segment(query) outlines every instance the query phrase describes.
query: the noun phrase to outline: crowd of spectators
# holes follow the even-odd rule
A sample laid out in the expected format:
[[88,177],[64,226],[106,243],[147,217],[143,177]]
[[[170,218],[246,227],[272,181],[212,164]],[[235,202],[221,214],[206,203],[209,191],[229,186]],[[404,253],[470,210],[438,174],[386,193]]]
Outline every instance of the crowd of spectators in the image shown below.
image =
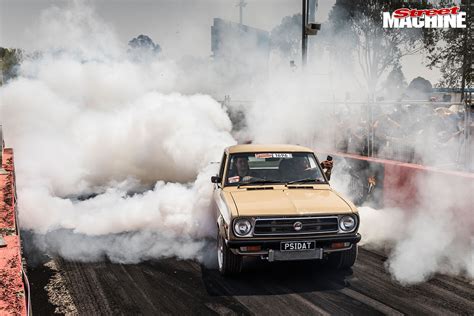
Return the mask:
[[470,128],[472,133],[474,113],[471,113],[471,121],[466,125],[466,112],[464,106],[458,105],[446,105],[438,106],[434,103],[413,104],[389,103],[385,102],[378,104],[373,104],[351,109],[351,105],[346,105],[344,109],[336,114],[338,134],[336,140],[336,146],[339,151],[356,154],[406,162],[433,165],[453,165],[462,164],[466,156],[464,151],[472,150],[474,146],[467,146],[466,141],[473,142],[465,138],[466,128]]

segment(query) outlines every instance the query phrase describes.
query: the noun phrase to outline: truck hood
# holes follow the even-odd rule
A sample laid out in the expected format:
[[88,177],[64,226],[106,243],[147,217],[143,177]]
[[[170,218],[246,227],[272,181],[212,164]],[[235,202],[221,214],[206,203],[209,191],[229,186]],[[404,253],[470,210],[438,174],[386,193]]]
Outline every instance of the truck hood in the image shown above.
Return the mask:
[[352,212],[351,208],[348,203],[331,189],[276,189],[272,190],[242,190],[230,192],[235,203],[237,210],[239,216],[270,216],[293,215],[328,214],[340,214]]

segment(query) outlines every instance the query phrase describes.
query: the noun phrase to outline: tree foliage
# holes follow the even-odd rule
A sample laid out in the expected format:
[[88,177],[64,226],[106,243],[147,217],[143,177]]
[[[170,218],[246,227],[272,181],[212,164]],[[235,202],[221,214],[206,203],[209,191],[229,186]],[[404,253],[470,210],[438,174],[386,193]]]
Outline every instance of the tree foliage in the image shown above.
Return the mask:
[[301,52],[301,45],[302,37],[301,32],[302,14],[296,14],[292,16],[287,16],[283,18],[281,23],[272,30],[270,35],[271,41],[271,47],[279,52],[283,56],[292,59],[296,59]]
[[130,47],[128,51],[132,58],[139,60],[145,60],[156,57],[161,51],[161,47],[159,44],[155,44],[149,36],[141,34],[135,38],[129,41],[128,45]]
[[11,49],[0,47],[0,68],[2,76],[3,81],[2,83],[0,79],[0,84],[4,83],[13,78],[17,76],[17,69],[23,57],[23,51],[19,49]]
[[[420,52],[423,48],[422,41],[423,35],[421,29],[397,29],[383,28],[382,12],[392,12],[401,6],[400,1],[375,0],[360,1],[348,0],[337,0],[329,15],[328,24],[323,26],[328,28],[333,40],[327,41],[327,45],[332,55],[337,56],[342,59],[355,58],[366,83],[369,94],[374,95],[381,77],[399,64],[403,56]],[[403,3],[403,7],[420,8],[425,8],[431,5],[421,2]]]
[[430,81],[422,77],[418,76],[411,81],[407,88],[405,93],[408,98],[412,99],[425,100],[429,97],[432,92],[432,85]]
[[391,99],[397,99],[401,97],[407,86],[406,78],[403,73],[400,65],[395,65],[391,71],[388,75],[383,85],[384,93],[386,98]]
[[[474,20],[472,17],[474,13],[474,3],[469,3],[473,0],[463,0],[461,4],[461,11],[466,12],[466,28],[457,28],[433,29],[433,33],[431,37],[425,37],[425,46],[428,51],[428,65],[430,68],[439,67],[441,72],[442,77],[437,86],[442,87],[463,89],[472,86],[474,73],[473,70],[474,38],[472,31]],[[448,1],[441,1],[439,7],[447,7],[454,6],[455,3]]]

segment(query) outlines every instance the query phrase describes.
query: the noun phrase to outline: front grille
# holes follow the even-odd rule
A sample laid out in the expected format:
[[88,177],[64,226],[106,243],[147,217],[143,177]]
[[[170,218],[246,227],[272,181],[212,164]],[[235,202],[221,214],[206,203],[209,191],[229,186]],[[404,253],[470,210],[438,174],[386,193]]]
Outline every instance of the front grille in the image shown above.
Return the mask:
[[[329,216],[327,217],[301,217],[263,218],[257,218],[255,221],[254,234],[255,236],[264,235],[268,236],[289,235],[299,235],[321,233],[333,233],[338,232],[338,216]],[[301,226],[300,230],[295,230],[295,222],[297,227]]]

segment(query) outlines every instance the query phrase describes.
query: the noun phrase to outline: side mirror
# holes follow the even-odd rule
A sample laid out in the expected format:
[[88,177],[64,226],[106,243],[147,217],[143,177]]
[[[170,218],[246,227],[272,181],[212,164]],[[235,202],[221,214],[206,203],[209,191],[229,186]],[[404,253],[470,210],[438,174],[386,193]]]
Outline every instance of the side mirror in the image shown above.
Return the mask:
[[214,183],[221,183],[222,179],[218,176],[212,176],[211,178],[211,182]]

